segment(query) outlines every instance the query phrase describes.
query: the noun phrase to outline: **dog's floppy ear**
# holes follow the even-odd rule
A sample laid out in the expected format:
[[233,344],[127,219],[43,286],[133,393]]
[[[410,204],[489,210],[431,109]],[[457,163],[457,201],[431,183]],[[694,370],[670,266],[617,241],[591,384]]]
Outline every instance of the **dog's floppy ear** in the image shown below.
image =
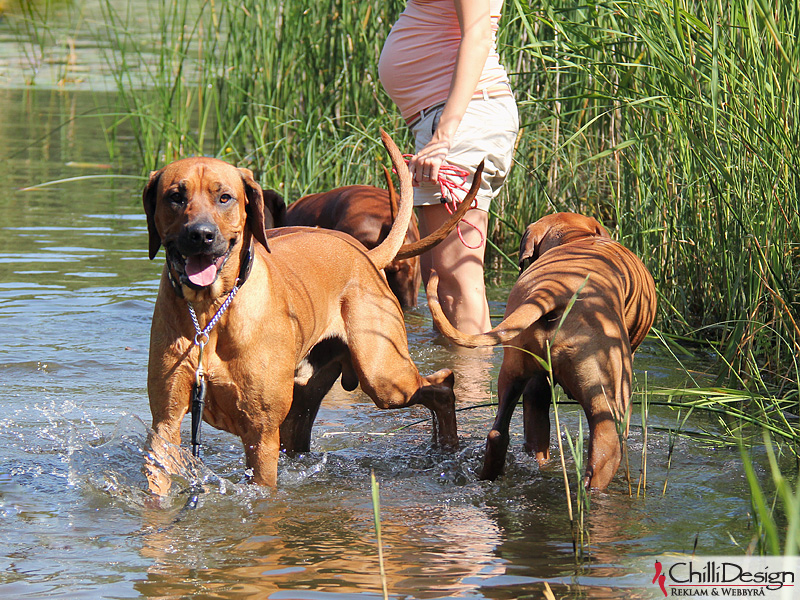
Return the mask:
[[539,246],[545,234],[545,228],[538,226],[536,222],[527,226],[520,242],[518,263],[521,272],[523,271],[540,256],[540,252]]
[[149,180],[144,189],[142,195],[143,205],[147,220],[147,224],[149,236],[149,256],[150,260],[155,258],[161,245],[161,238],[157,231],[155,223],[155,217],[157,194],[156,195],[159,180],[164,169],[150,172]]
[[267,229],[281,227],[285,225],[286,205],[282,196],[272,189],[262,190],[264,205],[267,211],[265,214],[265,226]]
[[593,218],[590,219],[594,222],[595,228],[595,232],[598,237],[602,238],[606,238],[610,239],[611,237],[607,230],[605,228],[600,222]]
[[246,168],[239,168],[242,177],[247,198],[246,212],[247,216],[247,225],[255,238],[269,251],[269,247],[266,236],[266,230],[283,225],[286,209],[284,200],[278,193],[272,190],[263,191],[259,184],[254,179],[252,171]]

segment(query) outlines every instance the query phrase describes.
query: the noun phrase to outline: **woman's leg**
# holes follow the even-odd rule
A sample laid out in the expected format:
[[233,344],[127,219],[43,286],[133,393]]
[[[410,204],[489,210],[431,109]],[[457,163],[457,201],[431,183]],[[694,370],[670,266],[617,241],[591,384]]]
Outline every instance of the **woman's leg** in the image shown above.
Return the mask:
[[[438,295],[443,310],[449,321],[460,330],[466,333],[481,333],[491,329],[491,325],[484,283],[484,268],[485,241],[488,224],[488,212],[478,209],[470,209],[464,219],[476,227],[462,222],[445,240],[421,257],[423,280],[427,284],[431,269],[435,269],[440,278]],[[446,221],[449,214],[444,204],[417,206],[420,231],[422,236],[428,235]],[[459,228],[466,244],[474,248],[467,247],[458,236]]]

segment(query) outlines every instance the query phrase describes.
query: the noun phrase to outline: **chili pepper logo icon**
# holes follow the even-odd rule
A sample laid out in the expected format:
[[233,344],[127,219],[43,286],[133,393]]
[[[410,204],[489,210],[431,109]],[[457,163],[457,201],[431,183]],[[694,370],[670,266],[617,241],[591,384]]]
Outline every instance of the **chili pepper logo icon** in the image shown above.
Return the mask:
[[662,571],[662,565],[660,561],[655,561],[655,575],[652,581],[653,584],[658,583],[665,597],[668,596],[665,585],[666,576]]

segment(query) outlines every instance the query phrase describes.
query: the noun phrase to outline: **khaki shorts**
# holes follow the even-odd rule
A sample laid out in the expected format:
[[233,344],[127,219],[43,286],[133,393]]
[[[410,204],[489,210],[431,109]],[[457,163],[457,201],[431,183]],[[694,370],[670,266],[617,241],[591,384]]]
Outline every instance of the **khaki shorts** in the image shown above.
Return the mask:
[[[469,172],[466,183],[461,178],[447,175],[448,179],[464,187],[464,191],[456,189],[455,194],[459,200],[464,198],[470,186],[475,169],[481,160],[485,161],[481,185],[477,195],[477,207],[487,212],[493,198],[498,194],[512,165],[514,148],[519,128],[519,120],[516,103],[512,95],[486,99],[480,98],[471,100],[457,131],[445,164],[453,165]],[[416,152],[420,151],[430,141],[437,127],[444,105],[422,111],[420,119],[411,127],[416,141]],[[437,204],[443,202],[440,184],[424,182],[414,189],[414,206]]]

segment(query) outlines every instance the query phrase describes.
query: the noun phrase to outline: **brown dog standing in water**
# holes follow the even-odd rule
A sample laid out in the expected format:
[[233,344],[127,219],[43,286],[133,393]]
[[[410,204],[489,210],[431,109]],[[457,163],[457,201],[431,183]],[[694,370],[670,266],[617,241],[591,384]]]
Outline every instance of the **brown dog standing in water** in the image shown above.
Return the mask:
[[[581,403],[588,421],[590,433],[588,459],[584,482],[587,487],[605,489],[618,469],[621,459],[620,431],[627,435],[627,420],[632,381],[632,353],[644,339],[654,320],[656,305],[655,285],[647,269],[635,255],[612,239],[596,219],[572,213],[558,213],[544,217],[527,228],[520,245],[520,267],[525,268],[510,293],[503,321],[490,331],[479,335],[463,335],[447,321],[438,303],[436,275],[429,281],[427,295],[434,322],[442,333],[459,345],[474,347],[504,344],[504,356],[498,379],[498,412],[487,442],[481,479],[495,479],[502,473],[509,441],[509,424],[519,396],[523,396],[525,449],[534,454],[540,464],[549,460],[551,390],[546,371],[534,355],[546,360],[549,348],[554,379],[570,397]],[[568,309],[571,299],[577,295],[575,303]]]
[[[323,397],[341,374],[342,386],[350,391],[359,385],[379,408],[399,408],[420,404],[430,409],[434,420],[434,440],[444,447],[457,447],[457,439],[452,372],[447,368],[422,378],[409,355],[403,315],[380,270],[393,260],[403,242],[412,211],[411,179],[406,166],[391,138],[380,132],[400,179],[400,204],[397,218],[385,241],[369,252],[349,235],[327,230],[298,227],[267,230],[283,203],[274,192],[262,192],[248,171],[214,159],[194,158],[179,160],[152,174],[142,196],[149,229],[151,259],[163,244],[167,258],[153,315],[148,373],[148,390],[153,423],[150,454],[145,468],[151,491],[165,495],[171,482],[167,472],[174,472],[179,461],[180,424],[190,407],[190,398],[198,370],[199,340],[204,343],[202,369],[207,391],[203,419],[211,425],[241,437],[254,483],[275,486],[279,450],[303,451],[309,449],[311,429]],[[212,325],[206,335],[195,332]],[[190,306],[196,314],[197,324],[193,323]]]

